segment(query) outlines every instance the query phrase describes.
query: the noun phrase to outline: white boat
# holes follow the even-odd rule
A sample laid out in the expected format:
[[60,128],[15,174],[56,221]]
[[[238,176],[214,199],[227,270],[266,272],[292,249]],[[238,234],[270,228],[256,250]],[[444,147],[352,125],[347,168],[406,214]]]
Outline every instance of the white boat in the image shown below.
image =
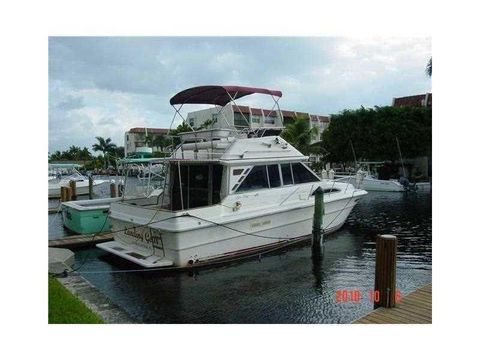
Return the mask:
[[[78,165],[76,164],[49,164],[48,191],[48,198],[56,198],[60,197],[61,187],[69,186],[71,180],[76,181],[76,195],[84,195],[89,193],[89,182],[87,177],[79,173],[77,169]],[[95,187],[103,183],[110,181],[108,180],[93,180],[93,186]]]
[[[379,166],[384,165],[384,162],[359,162],[358,164],[360,168],[357,172],[348,174],[336,173],[336,177],[337,181],[354,184],[358,187],[367,191],[401,192],[408,191],[414,191],[418,188],[415,183],[410,183],[405,177],[398,179],[378,179],[378,175],[375,169]],[[427,183],[418,183],[423,189]],[[361,179],[359,182],[359,174]]]
[[[233,128],[198,131],[180,134],[181,142],[170,157],[165,160],[166,178],[163,191],[159,196],[124,200],[111,204],[110,215],[114,240],[96,246],[102,249],[146,268],[165,267],[186,267],[205,264],[287,244],[311,236],[315,191],[319,186],[325,191],[324,204],[325,212],[322,226],[325,233],[333,232],[341,227],[360,198],[367,194],[365,190],[356,189],[353,185],[329,180],[321,180],[304,162],[309,159],[279,136],[254,137]],[[185,90],[174,96],[170,102],[173,106],[186,103],[219,105],[223,108],[229,102],[243,96],[255,93],[267,94],[279,98],[282,92],[253,88],[218,86],[206,86]]]

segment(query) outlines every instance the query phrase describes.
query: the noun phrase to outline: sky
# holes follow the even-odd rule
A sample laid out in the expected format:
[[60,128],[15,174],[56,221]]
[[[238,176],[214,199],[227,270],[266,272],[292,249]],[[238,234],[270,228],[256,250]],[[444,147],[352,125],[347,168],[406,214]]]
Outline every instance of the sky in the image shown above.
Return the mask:
[[[201,85],[238,85],[268,88],[283,91],[280,105],[281,109],[324,115],[337,113],[345,109],[390,105],[393,97],[413,95],[431,91],[431,80],[425,73],[425,67],[431,55],[431,38],[425,38],[254,37],[49,37],[49,152],[66,150],[72,145],[90,148],[96,142],[95,136],[109,137],[119,146],[123,146],[124,132],[133,127],[169,128],[174,112],[168,101],[176,93],[184,89]],[[237,103],[272,108],[272,98],[246,97]],[[198,109],[193,106],[185,111]]]

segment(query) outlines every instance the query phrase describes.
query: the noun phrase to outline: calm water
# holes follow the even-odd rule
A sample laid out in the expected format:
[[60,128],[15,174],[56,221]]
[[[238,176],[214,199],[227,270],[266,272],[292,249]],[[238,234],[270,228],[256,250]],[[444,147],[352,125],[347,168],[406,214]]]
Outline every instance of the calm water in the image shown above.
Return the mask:
[[[313,256],[308,244],[272,254],[261,258],[217,268],[201,269],[194,273],[180,272],[107,273],[112,270],[130,269],[128,265],[96,248],[92,248],[76,252],[77,263],[83,264],[79,272],[115,303],[125,310],[139,323],[348,323],[368,313],[373,307],[369,297],[374,281],[375,234],[384,233],[397,235],[399,241],[397,271],[397,289],[406,294],[426,284],[431,282],[431,193],[408,194],[396,193],[370,193],[357,206],[342,229],[326,238],[324,257]],[[360,302],[337,302],[336,293],[340,290],[359,290],[362,296]],[[57,222],[50,225],[51,232],[63,231]],[[91,271],[99,271],[104,273],[87,273]]]

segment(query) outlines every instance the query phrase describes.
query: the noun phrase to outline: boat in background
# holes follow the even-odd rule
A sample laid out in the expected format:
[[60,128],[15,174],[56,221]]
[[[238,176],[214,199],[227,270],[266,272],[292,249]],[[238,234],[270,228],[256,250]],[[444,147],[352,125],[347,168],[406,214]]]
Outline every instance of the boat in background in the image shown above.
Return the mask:
[[[336,172],[335,177],[337,181],[353,184],[364,190],[369,191],[400,192],[421,190],[424,191],[430,189],[430,183],[427,182],[415,183],[410,182],[407,178],[403,176],[398,179],[392,179],[386,180],[378,179],[378,174],[374,168],[384,164],[384,162],[359,162],[358,164],[360,168],[356,173],[344,173]],[[359,181],[359,176],[360,174],[361,181]]]
[[[119,201],[123,199],[130,198],[157,196],[162,188],[163,178],[161,162],[163,162],[163,158],[133,158],[131,159],[124,159],[117,162],[117,169],[122,169],[123,175],[123,179],[116,182],[122,186],[121,197],[81,200],[65,202],[61,204],[62,217],[64,226],[71,231],[78,234],[91,234],[108,231],[112,228],[108,216],[111,204]],[[128,183],[128,187],[123,186]]]
[[[309,159],[279,136],[263,136],[267,132],[232,127],[227,129],[210,129],[179,133],[180,142],[169,158],[164,159],[165,177],[162,191],[156,196],[131,199],[126,198],[111,204],[110,215],[114,240],[95,245],[99,248],[146,268],[167,267],[180,268],[208,264],[280,247],[310,238],[312,232],[315,192],[320,187],[324,193],[324,212],[322,229],[324,233],[330,233],[342,227],[351,211],[366,191],[357,189],[353,185],[319,178],[305,163]],[[218,116],[225,116],[222,111],[227,104],[247,95],[262,94],[270,95],[278,107],[278,100],[282,95],[281,91],[234,86],[202,86],[185,90],[172,97],[170,104],[176,109],[175,117],[184,104],[206,104],[219,106]]]
[[[49,174],[48,178],[49,182],[48,193],[49,198],[60,198],[61,187],[69,186],[71,180],[76,181],[76,195],[85,195],[89,193],[89,183],[88,178],[80,173],[77,169],[81,167],[81,165],[75,164],[49,164]],[[96,187],[110,180],[103,180],[95,179],[93,182],[93,187]]]

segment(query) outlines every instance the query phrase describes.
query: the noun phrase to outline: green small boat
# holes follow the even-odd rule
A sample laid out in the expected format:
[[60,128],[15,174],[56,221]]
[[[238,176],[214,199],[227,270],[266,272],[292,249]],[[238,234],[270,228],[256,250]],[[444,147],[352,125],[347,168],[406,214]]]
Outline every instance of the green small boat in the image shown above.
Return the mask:
[[111,225],[108,216],[110,204],[122,200],[118,197],[116,198],[106,198],[90,200],[81,200],[62,203],[62,211],[63,223],[65,227],[74,232],[80,234],[89,234],[101,232],[110,231]]

